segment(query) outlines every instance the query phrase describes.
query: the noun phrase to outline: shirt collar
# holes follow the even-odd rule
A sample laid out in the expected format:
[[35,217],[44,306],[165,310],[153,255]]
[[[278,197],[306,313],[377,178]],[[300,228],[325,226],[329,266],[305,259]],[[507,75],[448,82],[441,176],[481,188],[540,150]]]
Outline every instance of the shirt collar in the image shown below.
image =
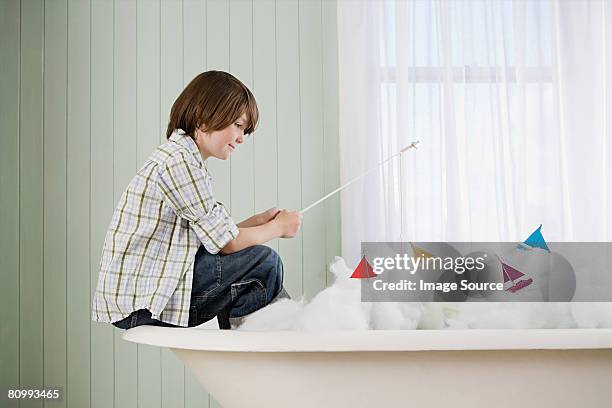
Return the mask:
[[208,175],[209,172],[205,162],[202,157],[196,144],[192,137],[188,135],[181,129],[174,129],[173,133],[170,135],[169,139],[184,147],[188,149],[205,170]]

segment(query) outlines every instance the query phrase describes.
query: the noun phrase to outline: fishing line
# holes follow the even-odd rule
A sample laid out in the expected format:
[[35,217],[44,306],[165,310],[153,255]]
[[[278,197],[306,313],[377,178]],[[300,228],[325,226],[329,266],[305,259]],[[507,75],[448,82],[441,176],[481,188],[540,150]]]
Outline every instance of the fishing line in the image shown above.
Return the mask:
[[367,175],[392,159],[397,156],[412,148],[417,148],[418,141],[414,141],[409,145],[405,147],[398,152],[384,160],[377,165],[368,170],[362,174],[353,178],[346,183],[329,193],[313,203],[304,208],[300,212],[303,214],[340,191],[357,181],[361,179]]

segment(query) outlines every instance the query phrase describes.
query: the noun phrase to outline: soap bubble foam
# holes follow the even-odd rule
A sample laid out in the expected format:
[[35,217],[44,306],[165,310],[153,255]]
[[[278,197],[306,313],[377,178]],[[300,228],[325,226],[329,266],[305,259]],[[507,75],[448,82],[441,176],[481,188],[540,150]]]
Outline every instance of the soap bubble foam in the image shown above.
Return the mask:
[[275,330],[399,330],[422,329],[541,329],[564,328],[612,328],[612,303],[524,302],[424,302],[361,302],[360,280],[350,278],[352,271],[341,257],[336,257],[329,267],[335,278],[333,285],[321,291],[309,302],[303,299],[281,299],[245,317],[238,330],[268,331]]

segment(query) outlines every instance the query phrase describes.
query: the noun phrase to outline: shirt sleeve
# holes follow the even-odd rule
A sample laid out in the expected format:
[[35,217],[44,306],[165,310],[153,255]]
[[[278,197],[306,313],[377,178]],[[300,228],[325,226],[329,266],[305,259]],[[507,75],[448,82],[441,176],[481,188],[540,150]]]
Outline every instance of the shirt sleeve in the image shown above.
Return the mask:
[[164,202],[171,207],[178,216],[189,221],[190,227],[196,234],[208,252],[215,255],[232,240],[238,236],[239,231],[224,205],[213,198],[211,185],[204,170],[199,166],[189,162],[181,153],[169,158],[167,162],[160,168],[158,183]]

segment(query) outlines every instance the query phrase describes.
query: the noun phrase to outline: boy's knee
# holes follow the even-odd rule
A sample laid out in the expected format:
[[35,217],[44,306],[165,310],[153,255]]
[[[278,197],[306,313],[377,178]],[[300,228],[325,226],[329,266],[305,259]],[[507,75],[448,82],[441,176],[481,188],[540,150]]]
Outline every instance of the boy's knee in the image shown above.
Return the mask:
[[255,245],[256,250],[261,257],[263,261],[271,264],[278,265],[282,266],[282,261],[279,254],[272,248],[265,245]]
[[280,256],[274,249],[264,245],[258,245],[258,250],[262,258],[262,262],[266,264],[267,268],[267,284],[269,297],[268,302],[273,298],[277,296],[282,289],[283,281],[283,264]]

